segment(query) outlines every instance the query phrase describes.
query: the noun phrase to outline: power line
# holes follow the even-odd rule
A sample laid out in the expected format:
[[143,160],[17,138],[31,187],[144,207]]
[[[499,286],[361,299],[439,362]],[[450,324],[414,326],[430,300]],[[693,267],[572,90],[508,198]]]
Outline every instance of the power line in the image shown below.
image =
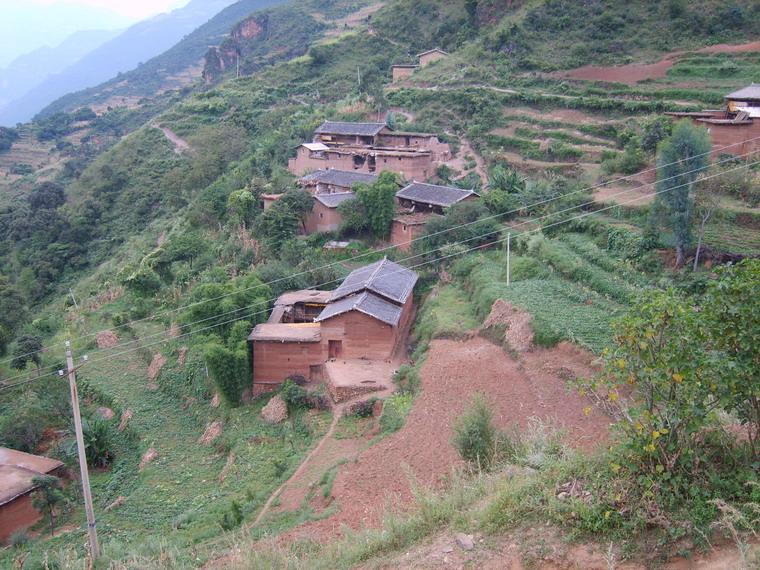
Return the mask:
[[[185,333],[176,337],[165,339],[146,345],[142,345],[135,348],[109,355],[89,361],[94,363],[131,353],[140,350],[163,344],[170,341],[186,337],[218,327],[245,319],[267,311],[258,311],[219,323],[214,324],[206,327]],[[560,220],[551,224],[517,233],[514,237],[531,233],[580,219],[627,204],[631,204],[643,199],[662,194],[689,185],[689,183],[684,184],[647,194],[619,204],[615,204],[596,210],[584,213],[564,220]],[[469,252],[484,248],[486,245],[480,245],[420,263],[404,269],[413,269],[444,260],[457,255],[462,255]],[[4,386],[0,386],[0,392],[17,387],[54,374],[51,372],[42,375],[9,385]],[[490,232],[452,243],[446,245],[452,245],[461,244],[496,233],[500,233],[504,229],[500,229],[495,231]],[[729,172],[750,167],[760,163],[760,161],[753,162],[724,171]],[[507,237],[492,241],[489,245],[503,242],[508,239]],[[722,173],[717,173],[704,179],[709,179],[721,175]],[[435,248],[424,253],[427,254],[442,248]],[[131,342],[137,342],[151,337],[144,337]],[[633,188],[620,193],[620,194],[639,189]],[[225,314],[221,314],[213,318],[217,318]],[[418,254],[412,258],[424,254]],[[104,349],[99,352],[101,352],[109,349]],[[12,380],[13,378],[5,380]]]
[[[645,170],[635,174],[622,177],[557,196],[549,198],[505,212],[488,216],[423,236],[420,236],[402,244],[390,245],[380,249],[362,253],[350,258],[333,262],[311,269],[295,273],[263,283],[212,298],[199,301],[175,308],[155,313],[150,316],[128,322],[114,327],[116,330],[165,315],[175,313],[189,308],[218,300],[254,289],[261,288],[283,281],[308,274],[375,254],[384,252],[438,235],[451,232],[483,221],[504,216],[571,196],[582,192],[586,192],[612,183],[630,179],[636,176],[659,169],[713,153],[713,152],[760,139],[760,136],[725,146],[703,153]],[[16,359],[46,351],[46,347],[34,351],[1,360],[0,364]],[[72,339],[72,341],[79,341],[93,337],[110,329],[104,329]],[[704,169],[696,169],[691,171],[667,178],[659,181],[660,182]],[[730,157],[716,163],[716,165],[732,161],[737,157]],[[310,287],[320,287],[338,281],[337,279]],[[755,150],[736,156],[743,157],[753,154]],[[643,187],[650,186],[658,182],[644,184]],[[273,302],[277,298],[268,300]],[[231,311],[227,314],[237,311]]]

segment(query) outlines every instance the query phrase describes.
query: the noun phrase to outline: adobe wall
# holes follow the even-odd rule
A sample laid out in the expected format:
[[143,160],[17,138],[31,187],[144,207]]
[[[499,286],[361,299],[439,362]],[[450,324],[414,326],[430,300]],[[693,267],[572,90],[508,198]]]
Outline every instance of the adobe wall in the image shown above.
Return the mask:
[[415,68],[405,67],[392,67],[392,81],[395,82],[400,81],[409,77],[415,72]]
[[[713,155],[725,154],[742,155],[747,153],[760,150],[760,119],[755,119],[751,123],[746,125],[714,124],[706,123],[699,121],[695,121],[698,126],[707,127],[713,146]],[[759,139],[749,142],[741,142],[749,139]],[[726,145],[735,145],[724,149]]]
[[351,311],[321,322],[321,342],[325,356],[328,356],[328,340],[342,340],[342,348],[341,359],[356,359],[385,360],[390,359],[396,339],[396,328],[375,319],[358,311]]
[[32,505],[31,493],[27,493],[0,507],[0,543],[6,543],[13,533],[18,531],[27,529],[39,520],[41,516],[38,512]]
[[423,154],[418,156],[378,156],[376,160],[376,170],[379,172],[386,170],[398,173],[406,180],[425,180],[430,177],[435,173],[435,167],[431,155],[427,154]]
[[410,242],[421,235],[425,229],[425,224],[408,224],[398,220],[393,220],[391,228],[390,243],[398,249],[402,251],[407,251],[411,250],[413,244]]
[[419,64],[421,68],[429,64],[442,59],[449,57],[448,56],[439,52],[433,52],[428,54],[424,55],[419,58]]
[[[301,176],[319,169],[324,169],[331,168],[348,171],[358,170],[354,168],[353,159],[351,155],[328,151],[321,152],[322,158],[313,156],[311,152],[304,147],[299,147],[297,151],[296,157],[289,159],[288,164],[288,169],[293,175]],[[368,172],[366,167],[362,169],[357,169],[361,172]]]
[[322,364],[326,357],[322,350],[322,344],[318,342],[295,342],[253,341],[253,391],[255,396],[275,388],[288,377],[294,375],[300,375],[306,378],[310,378],[310,366]]
[[337,208],[329,208],[317,200],[315,200],[312,210],[304,222],[305,232],[308,235],[313,233],[338,231],[342,221],[342,217],[337,210]]
[[437,136],[430,136],[408,135],[401,133],[396,133],[390,132],[379,135],[378,140],[379,146],[402,147],[417,149],[428,150],[432,152],[434,161],[444,162],[451,159],[451,152],[448,143],[441,142]]

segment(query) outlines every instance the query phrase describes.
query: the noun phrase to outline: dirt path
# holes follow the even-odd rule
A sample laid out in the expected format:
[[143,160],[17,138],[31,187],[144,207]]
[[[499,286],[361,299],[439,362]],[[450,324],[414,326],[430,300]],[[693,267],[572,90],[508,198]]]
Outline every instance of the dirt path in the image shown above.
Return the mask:
[[190,147],[189,143],[177,135],[172,131],[168,128],[162,125],[153,125],[157,128],[162,131],[165,136],[174,146],[174,150],[176,154],[181,154],[189,149]]
[[483,159],[473,148],[469,140],[464,137],[461,137],[460,142],[460,148],[457,156],[448,162],[447,165],[462,172],[466,172],[465,167],[465,156],[472,156],[476,164],[473,170],[477,173],[484,185],[488,183],[488,178],[486,166]]
[[307,456],[292,475],[279,487],[270,496],[260,511],[256,518],[250,525],[251,528],[257,526],[270,510],[272,504],[291,483],[298,480],[307,469],[315,456],[321,452],[327,441],[331,439],[335,431],[336,426],[342,415],[343,406],[335,406],[333,413],[333,417],[330,425],[326,433],[318,443]]
[[564,343],[554,349],[537,349],[524,354],[521,362],[512,359],[502,349],[480,337],[474,337],[466,341],[434,340],[421,372],[422,390],[402,429],[360,453],[356,461],[341,467],[333,485],[333,494],[340,510],[329,518],[308,523],[280,536],[283,544],[301,536],[323,541],[341,535],[343,525],[353,529],[379,526],[386,505],[411,505],[413,500],[411,479],[420,485],[436,487],[462,463],[450,442],[453,424],[476,392],[486,393],[494,409],[494,422],[503,428],[514,424],[526,429],[532,417],[537,417],[566,431],[568,444],[588,450],[606,439],[611,419],[594,408],[587,417],[583,409],[593,404],[565,387],[567,378],[592,375],[591,355],[574,346]]

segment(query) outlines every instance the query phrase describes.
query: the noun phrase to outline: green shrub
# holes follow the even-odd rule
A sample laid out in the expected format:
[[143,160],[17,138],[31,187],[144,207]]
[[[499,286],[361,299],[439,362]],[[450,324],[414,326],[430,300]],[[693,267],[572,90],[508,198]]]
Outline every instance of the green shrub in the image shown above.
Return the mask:
[[13,533],[10,537],[9,543],[12,548],[22,548],[29,544],[30,540],[29,535],[25,531],[21,530]]
[[416,395],[419,391],[421,382],[417,370],[412,366],[407,364],[403,364],[394,375],[393,379],[397,386],[400,394]]
[[392,433],[398,431],[403,425],[406,417],[411,409],[413,402],[413,396],[409,393],[395,393],[384,401],[383,410],[379,420],[380,427],[383,433]]
[[531,321],[531,327],[533,331],[534,337],[533,341],[535,345],[548,348],[555,346],[564,339],[562,333],[557,330],[548,319],[540,316],[534,316]]
[[300,386],[289,377],[283,384],[280,391],[280,394],[288,406],[291,411],[308,407],[308,393],[304,388]]
[[454,426],[454,434],[452,442],[462,459],[479,468],[488,469],[493,461],[497,434],[496,428],[493,424],[493,415],[482,394],[476,394],[469,408],[457,420]]
[[236,500],[232,500],[229,509],[223,513],[219,520],[219,524],[224,531],[229,531],[237,527],[242,523],[243,517],[241,506]]

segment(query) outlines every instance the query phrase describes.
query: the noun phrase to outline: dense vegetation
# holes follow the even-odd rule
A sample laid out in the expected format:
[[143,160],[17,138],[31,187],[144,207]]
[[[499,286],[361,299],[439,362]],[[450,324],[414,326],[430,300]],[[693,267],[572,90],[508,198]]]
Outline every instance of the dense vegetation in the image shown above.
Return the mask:
[[[417,267],[423,294],[442,278],[448,282],[425,302],[416,322],[414,365],[398,371],[400,394],[385,407],[382,433],[399,430],[419,388],[418,367],[432,338],[458,338],[481,323],[497,299],[506,299],[531,314],[536,345],[550,347],[566,339],[610,360],[616,383],[633,370],[637,390],[654,380],[638,372],[701,352],[710,353],[709,366],[731,353],[733,372],[720,393],[702,391],[703,369],[687,399],[701,422],[680,433],[661,433],[656,442],[631,437],[620,472],[552,450],[549,471],[538,476],[547,489],[567,476],[588,477],[591,485],[628,484],[642,472],[658,491],[667,487],[659,471],[648,446],[674,442],[700,459],[716,450],[696,447],[698,430],[713,429],[717,407],[747,423],[758,422],[752,360],[738,348],[756,344],[753,312],[734,330],[731,304],[756,305],[756,263],[725,270],[717,282],[692,256],[695,235],[707,246],[702,259],[713,265],[760,251],[757,171],[721,156],[709,170],[701,160],[686,170],[706,170],[699,179],[674,170],[660,176],[658,190],[689,189],[657,207],[598,202],[588,186],[676,160],[683,138],[695,138],[692,156],[704,143],[659,112],[716,99],[751,76],[758,63],[747,57],[706,93],[649,82],[635,87],[580,84],[533,75],[530,71],[652,56],[661,50],[752,38],[759,20],[754,3],[604,3],[530,2],[391,2],[356,29],[331,27],[332,21],[368,3],[312,0],[254,14],[269,33],[255,38],[209,42],[260,4],[240,1],[166,54],[109,84],[149,98],[136,107],[93,113],[99,94],[76,94],[51,110],[30,129],[65,158],[59,172],[21,175],[0,204],[0,390],[0,444],[33,451],[51,443],[51,452],[73,465],[66,386],[50,378],[61,365],[63,340],[72,339],[76,353],[93,355],[81,372],[91,464],[102,467],[93,479],[98,510],[118,504],[103,515],[101,530],[112,560],[137,566],[170,550],[184,564],[197,565],[217,547],[216,536],[249,522],[326,427],[327,414],[305,411],[303,393],[291,384],[284,393],[294,413],[290,423],[269,427],[258,418],[266,399],[250,402],[247,333],[267,316],[273,299],[284,291],[320,285],[328,289],[350,269],[386,255]],[[341,206],[345,224],[337,234],[299,235],[313,198],[298,188],[285,166],[294,149],[323,119],[372,120],[393,106],[389,121],[402,130],[431,130],[455,149],[460,166],[439,168],[435,180],[481,190],[482,200],[460,204],[430,222],[410,254],[385,249],[398,180],[387,173]],[[584,532],[635,532],[643,520],[609,514],[608,494],[591,506],[534,505],[536,498],[519,485],[488,509],[483,528],[510,529],[518,516],[544,516]],[[710,500],[752,500],[739,486],[748,480],[752,449],[731,444],[722,458],[737,470],[731,479],[721,469],[689,479],[687,463],[676,457],[670,491],[654,498],[668,516],[684,508],[687,486],[697,485],[701,509],[692,523],[705,530],[718,515]],[[241,78],[228,64],[211,74],[221,83],[155,96],[163,69],[177,71],[207,43],[219,43],[241,53]],[[655,323],[674,311],[688,315],[676,333],[701,339],[673,349],[656,362],[635,361],[639,344],[650,342],[642,318]],[[452,57],[418,72],[403,88],[388,89],[389,66],[434,45],[452,51]],[[55,548],[76,559],[82,532],[74,532],[31,545],[30,568]],[[706,79],[726,58],[695,56],[673,68],[673,79]],[[51,483],[48,524],[79,520],[78,496],[59,498]],[[462,449],[488,431],[488,412],[481,405],[458,429]],[[691,267],[673,272],[667,254],[676,245]],[[321,246],[338,236],[352,241],[347,252],[333,253]],[[253,536],[294,526],[298,520],[280,520],[273,528],[257,527]],[[675,368],[662,381],[686,385],[687,373]],[[207,443],[197,443],[216,422],[224,431]],[[259,206],[264,194],[283,194],[268,211]],[[505,239],[511,233],[510,283],[507,287]],[[495,445],[465,452],[478,463]],[[519,464],[530,453],[516,445],[509,460]],[[178,148],[159,127],[170,129],[188,145]],[[699,197],[707,188],[719,201],[711,206]],[[97,334],[105,330],[117,337],[113,347]],[[101,407],[114,411],[115,420],[103,420]],[[726,486],[709,488],[714,478],[725,478]],[[50,442],[51,430],[61,432],[63,440]],[[202,549],[199,560],[190,560],[191,549]],[[159,532],[167,542],[149,539]]]

